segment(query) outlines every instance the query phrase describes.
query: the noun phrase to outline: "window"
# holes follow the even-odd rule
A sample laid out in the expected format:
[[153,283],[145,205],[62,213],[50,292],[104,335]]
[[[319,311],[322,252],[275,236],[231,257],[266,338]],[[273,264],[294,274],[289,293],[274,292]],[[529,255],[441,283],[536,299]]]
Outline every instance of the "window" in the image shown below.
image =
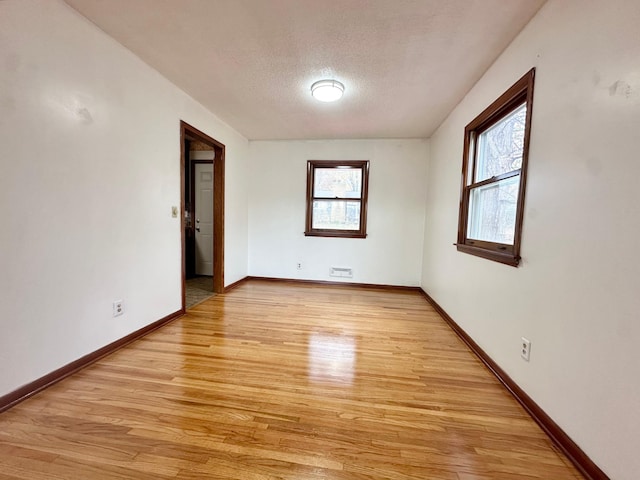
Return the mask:
[[535,69],[532,69],[470,123],[465,129],[462,180],[457,247],[460,251],[514,266],[519,264],[526,174]]
[[305,236],[314,236],[358,238],[366,238],[366,223],[369,161],[325,161],[309,160],[307,166],[307,203]]

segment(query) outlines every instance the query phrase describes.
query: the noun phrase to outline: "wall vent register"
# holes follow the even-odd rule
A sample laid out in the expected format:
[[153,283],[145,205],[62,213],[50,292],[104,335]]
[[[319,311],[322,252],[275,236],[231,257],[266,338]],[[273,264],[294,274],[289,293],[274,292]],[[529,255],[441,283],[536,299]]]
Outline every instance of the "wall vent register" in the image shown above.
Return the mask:
[[335,277],[351,278],[353,277],[353,273],[352,268],[344,267],[331,267],[330,274],[330,276]]

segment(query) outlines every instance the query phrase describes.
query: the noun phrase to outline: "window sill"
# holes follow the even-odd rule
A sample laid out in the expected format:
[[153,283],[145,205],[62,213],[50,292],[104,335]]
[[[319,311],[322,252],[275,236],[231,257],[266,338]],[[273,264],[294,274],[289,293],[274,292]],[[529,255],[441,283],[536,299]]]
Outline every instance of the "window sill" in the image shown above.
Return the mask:
[[326,237],[341,238],[365,238],[367,237],[366,233],[347,231],[311,231],[309,232],[304,232],[304,236]]
[[515,267],[519,266],[520,257],[509,253],[504,253],[486,249],[462,244],[456,244],[457,250],[461,252],[480,257]]

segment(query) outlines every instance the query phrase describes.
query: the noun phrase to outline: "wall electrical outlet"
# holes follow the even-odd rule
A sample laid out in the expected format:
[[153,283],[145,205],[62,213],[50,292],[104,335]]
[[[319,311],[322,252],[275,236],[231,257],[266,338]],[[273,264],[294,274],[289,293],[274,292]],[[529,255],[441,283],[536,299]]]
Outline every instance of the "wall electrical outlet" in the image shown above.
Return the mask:
[[117,300],[113,302],[113,317],[121,316],[124,312],[124,307],[123,300]]
[[302,270],[302,263],[298,262],[296,265],[297,270]]
[[530,361],[531,344],[530,340],[529,340],[522,336],[521,341],[521,357],[526,361]]

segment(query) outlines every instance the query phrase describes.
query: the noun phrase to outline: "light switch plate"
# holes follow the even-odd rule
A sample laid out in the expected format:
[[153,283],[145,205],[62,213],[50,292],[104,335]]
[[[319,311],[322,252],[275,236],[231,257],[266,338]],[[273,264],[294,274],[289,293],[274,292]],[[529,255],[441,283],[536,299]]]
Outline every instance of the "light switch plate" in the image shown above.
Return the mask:
[[178,216],[178,207],[176,206],[172,206],[171,209],[171,214],[172,218],[177,218]]

